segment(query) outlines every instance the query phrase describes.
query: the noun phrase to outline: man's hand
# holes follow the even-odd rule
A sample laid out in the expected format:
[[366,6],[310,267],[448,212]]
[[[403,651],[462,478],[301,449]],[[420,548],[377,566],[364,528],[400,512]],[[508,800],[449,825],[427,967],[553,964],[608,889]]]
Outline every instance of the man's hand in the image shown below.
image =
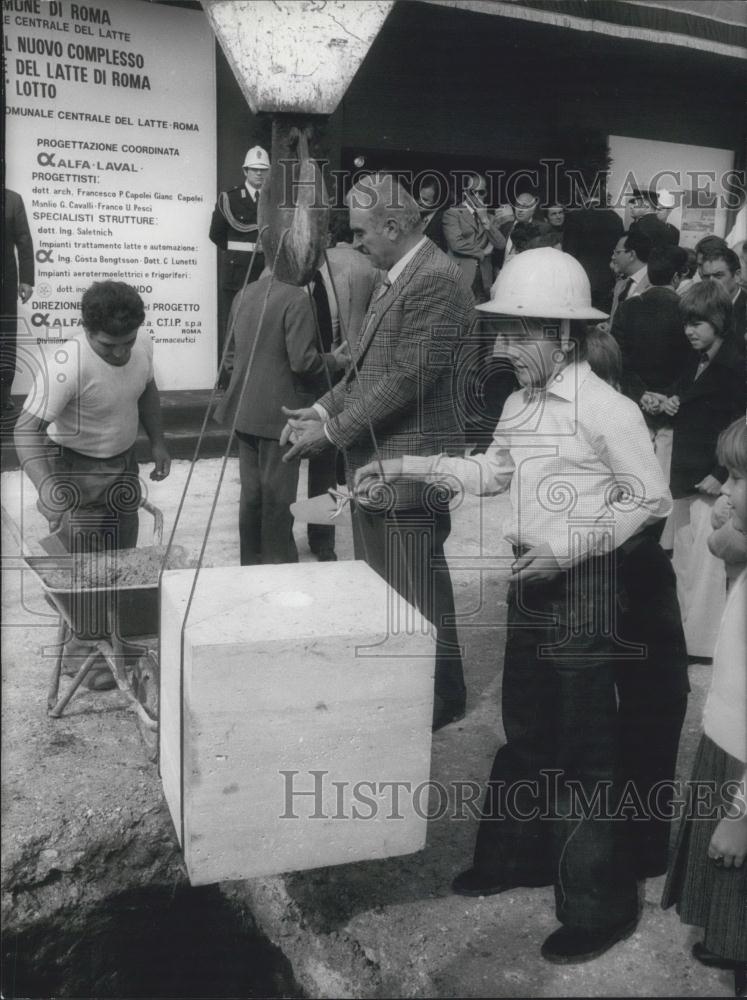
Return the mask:
[[337,348],[333,349],[332,354],[339,371],[345,371],[351,360],[351,354],[348,341],[344,340]]
[[33,286],[23,282],[19,284],[19,296],[22,303],[26,303],[30,298],[33,292]]
[[321,424],[321,417],[318,411],[312,407],[291,410],[281,406],[281,411],[288,419],[280,437],[279,444],[283,446],[289,443],[295,444],[300,434],[306,427],[315,422]]
[[282,407],[282,412],[289,418],[281,435],[280,442],[281,446],[290,442],[293,446],[283,455],[282,461],[287,463],[296,459],[316,457],[332,445],[324,433],[324,425],[318,412],[312,408],[307,408],[292,410]]
[[159,444],[152,445],[151,451],[153,460],[155,464],[153,469],[150,473],[150,479],[154,481],[161,481],[169,476],[171,465],[171,458],[164,444]]
[[711,838],[708,849],[708,857],[718,864],[726,868],[734,867],[741,868],[747,856],[747,816],[742,816],[738,818],[722,818],[717,825]]
[[282,457],[283,462],[290,462],[295,459],[316,457],[332,445],[324,433],[323,424],[319,421],[315,423],[308,423],[303,430],[298,431],[294,430],[294,444]]
[[48,522],[50,532],[54,532],[59,526],[65,513],[76,508],[80,501],[80,492],[74,479],[57,476],[53,474],[47,474],[37,484],[38,495],[36,503],[37,510],[43,515]]
[[515,561],[512,567],[513,580],[519,583],[546,581],[552,580],[560,574],[561,569],[548,543],[543,543],[542,545],[534,547]]
[[500,224],[510,221],[513,221],[515,217],[514,212],[512,207],[508,205],[502,205],[494,210],[494,219]]
[[661,411],[670,416],[675,416],[679,410],[680,400],[678,396],[674,396],[672,397],[660,397],[661,401]]
[[722,485],[713,475],[707,475],[705,478],[695,485],[695,489],[699,492],[711,496],[720,496]]
[[45,518],[48,522],[50,533],[54,532],[60,525],[62,518],[62,514],[59,509],[50,509],[44,502],[40,493],[37,499],[36,504],[36,508]]

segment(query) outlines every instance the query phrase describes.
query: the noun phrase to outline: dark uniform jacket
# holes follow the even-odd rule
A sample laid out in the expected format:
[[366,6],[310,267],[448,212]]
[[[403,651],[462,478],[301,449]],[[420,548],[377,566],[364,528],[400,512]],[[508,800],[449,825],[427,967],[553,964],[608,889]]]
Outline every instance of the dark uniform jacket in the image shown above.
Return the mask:
[[679,231],[671,224],[662,222],[655,214],[650,213],[631,223],[629,231],[642,233],[648,237],[654,246],[665,246],[670,245],[677,246],[679,242]]
[[[221,273],[221,286],[227,290],[237,291],[242,287],[247,270],[251,261],[253,251],[258,239],[257,202],[252,199],[246,187],[242,185],[220,194],[213,213],[209,233],[210,240],[224,252]],[[260,245],[257,250],[249,281],[255,281],[264,269],[264,256]],[[242,244],[246,249],[239,249],[235,244]]]

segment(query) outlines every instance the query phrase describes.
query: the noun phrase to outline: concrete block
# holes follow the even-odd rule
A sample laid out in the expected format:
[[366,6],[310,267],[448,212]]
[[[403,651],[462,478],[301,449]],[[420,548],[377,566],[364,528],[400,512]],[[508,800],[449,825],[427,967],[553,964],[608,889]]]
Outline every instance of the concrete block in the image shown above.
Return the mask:
[[425,846],[427,793],[411,794],[429,780],[435,641],[432,626],[362,561],[205,569],[201,572],[183,638],[183,666],[180,670],[183,620],[194,572],[188,569],[163,574],[161,598],[161,689],[160,763],[164,791],[193,885],[246,878],[410,853]]

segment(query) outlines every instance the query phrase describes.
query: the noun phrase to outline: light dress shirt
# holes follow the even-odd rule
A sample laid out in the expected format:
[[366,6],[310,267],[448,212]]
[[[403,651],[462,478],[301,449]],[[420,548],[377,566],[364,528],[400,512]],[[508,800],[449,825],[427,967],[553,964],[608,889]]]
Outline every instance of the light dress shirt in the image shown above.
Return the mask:
[[[632,275],[629,277],[632,283],[626,296],[626,299],[641,295],[643,290],[646,290],[645,282],[648,280],[647,265],[645,265]],[[641,288],[641,282],[644,282],[644,289]]]
[[568,567],[591,555],[604,553],[618,547],[652,521],[667,516],[673,507],[668,485],[657,460],[644,419],[637,405],[594,375],[587,361],[570,364],[555,375],[545,390],[518,390],[508,398],[487,453],[464,458],[445,456],[403,457],[403,473],[410,478],[433,482],[446,481],[454,488],[476,495],[493,495],[509,490],[512,512],[503,533],[513,545],[534,547],[547,543],[560,566]]

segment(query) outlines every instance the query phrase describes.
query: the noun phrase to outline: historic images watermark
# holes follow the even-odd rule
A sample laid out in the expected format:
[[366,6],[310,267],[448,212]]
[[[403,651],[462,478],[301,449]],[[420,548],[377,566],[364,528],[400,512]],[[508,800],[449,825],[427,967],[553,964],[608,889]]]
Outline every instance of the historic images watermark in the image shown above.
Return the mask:
[[460,821],[481,819],[484,813],[492,822],[511,818],[521,822],[571,820],[576,821],[598,820],[625,821],[713,820],[723,817],[738,818],[745,795],[745,781],[734,780],[718,783],[711,780],[659,781],[643,796],[632,780],[618,786],[609,781],[587,783],[568,777],[559,769],[541,770],[537,779],[487,785],[473,780],[455,780],[445,783],[429,779],[416,784],[403,780],[337,780],[325,769],[279,770],[279,789],[282,806],[279,818],[290,820],[310,820],[401,821],[413,816],[430,821],[449,820]]
[[[664,187],[675,194],[676,205],[686,197],[689,207],[700,209],[718,208],[735,211],[743,204],[747,178],[744,170],[731,169],[720,173],[714,170],[683,170],[677,167],[659,170],[651,177],[630,171],[611,189],[607,170],[590,173],[566,165],[564,159],[549,158],[539,160],[536,167],[511,170],[489,168],[480,172],[487,182],[486,205],[511,205],[520,194],[528,189],[536,193],[540,204],[559,204],[567,208],[579,207],[594,203],[616,209],[623,209],[634,194],[642,190],[656,191]],[[426,168],[417,171],[410,169],[388,169],[380,171],[396,178],[404,191],[417,191],[427,184],[436,190],[435,208],[449,205],[454,192],[461,192],[477,171],[469,169],[442,170]],[[363,167],[355,170],[329,169],[329,161],[321,158],[318,162],[324,169],[330,205],[343,205],[350,188],[376,171]],[[285,190],[290,201],[280,207],[293,208],[301,189],[309,184],[297,177],[298,163],[294,160],[278,160],[274,166],[288,172]],[[372,208],[375,195],[367,188],[356,190],[356,207],[365,210]],[[313,201],[310,208],[325,207]],[[398,197],[395,184],[394,199]],[[401,207],[394,203],[391,208]]]

